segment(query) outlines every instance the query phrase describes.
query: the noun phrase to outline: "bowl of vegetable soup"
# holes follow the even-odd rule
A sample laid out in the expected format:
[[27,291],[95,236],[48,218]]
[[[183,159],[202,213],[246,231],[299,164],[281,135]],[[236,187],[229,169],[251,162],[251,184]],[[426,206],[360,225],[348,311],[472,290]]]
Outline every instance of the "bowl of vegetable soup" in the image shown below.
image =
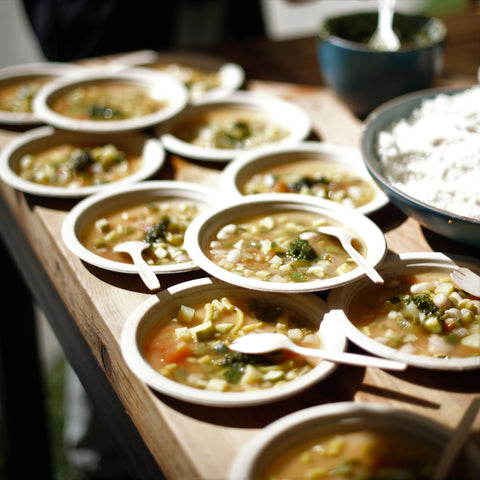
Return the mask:
[[25,132],[7,144],[0,154],[0,176],[7,184],[23,192],[50,197],[81,197],[96,193],[113,185],[134,183],[149,178],[162,167],[165,159],[165,152],[159,140],[139,132],[132,132],[127,136],[120,134],[96,134],[58,130],[50,126],[44,126]]
[[238,91],[220,99],[199,101],[189,106],[169,121],[155,129],[166,149],[175,154],[191,159],[218,162],[229,162],[240,152],[255,150],[261,146],[273,144],[278,145],[304,140],[311,132],[311,121],[305,111],[293,103],[271,95],[242,91]]
[[186,89],[182,83],[168,75],[144,69],[128,69],[118,72],[107,67],[103,69],[93,68],[74,77],[59,79],[50,83],[40,90],[33,102],[33,113],[41,120],[58,128],[92,133],[121,132],[145,129],[165,121],[180,112],[187,105],[188,97]]
[[177,273],[198,269],[186,251],[184,244],[185,232],[192,220],[202,212],[216,204],[218,192],[213,188],[198,184],[171,180],[155,180],[127,186],[112,187],[105,191],[88,197],[79,202],[68,214],[62,226],[62,237],[68,248],[84,262],[104,269],[123,273],[138,274],[138,270],[127,253],[114,251],[115,245],[128,241],[144,241],[148,246],[141,254],[155,274]]
[[415,367],[444,370],[480,369],[480,299],[462,290],[451,279],[450,272],[461,266],[480,273],[480,264],[476,260],[465,257],[451,257],[437,252],[427,253],[411,253],[388,257],[382,264],[379,270],[385,281],[383,285],[373,285],[361,280],[345,288],[333,289],[328,296],[329,307],[336,310],[339,321],[348,338],[362,348],[374,354],[401,361]]
[[331,362],[305,357],[282,351],[259,355],[242,354],[229,349],[231,342],[243,335],[269,332],[282,333],[300,345],[342,352],[346,347],[345,337],[329,319],[322,320],[327,311],[325,302],[313,294],[277,295],[266,292],[248,290],[208,277],[178,284],[148,298],[128,318],[122,331],[121,344],[123,355],[132,371],[152,388],[171,397],[192,403],[213,406],[235,407],[268,403],[291,396],[312,386],[332,373],[337,366]]
[[[264,428],[243,447],[233,462],[228,479],[272,480],[279,478],[320,478],[325,480],[370,479],[377,478],[415,480],[430,480],[441,455],[452,433],[449,428],[429,418],[408,411],[377,403],[340,402],[306,408],[283,417]],[[480,453],[476,444],[468,441],[446,480],[473,480],[480,475]]]
[[388,199],[378,187],[366,169],[359,151],[353,148],[331,143],[307,141],[283,146],[272,145],[261,147],[253,152],[245,152],[238,155],[223,169],[220,180],[220,186],[225,195],[252,195],[262,193],[285,193],[302,194],[330,200],[365,214],[370,214],[388,204]]
[[363,276],[363,272],[343,248],[337,238],[317,232],[319,227],[332,225],[347,229],[355,235],[354,248],[373,266],[379,265],[386,253],[385,237],[377,225],[364,215],[331,201],[302,195],[280,194],[260,194],[242,197],[229,204],[212,209],[197,217],[191,224],[185,236],[186,248],[195,263],[210,274],[224,281],[246,288],[268,291],[297,293],[325,290],[352,282]]

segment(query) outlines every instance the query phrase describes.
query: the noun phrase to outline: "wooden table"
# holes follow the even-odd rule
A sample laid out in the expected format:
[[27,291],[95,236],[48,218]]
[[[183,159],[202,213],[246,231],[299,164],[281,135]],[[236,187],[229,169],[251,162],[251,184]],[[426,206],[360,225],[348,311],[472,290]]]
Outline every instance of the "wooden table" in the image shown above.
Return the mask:
[[[451,427],[455,426],[472,397],[480,394],[480,372],[434,372],[411,368],[405,372],[392,374],[376,369],[340,366],[331,377],[303,394],[274,404],[252,408],[225,409],[204,407],[181,402],[154,392],[131,374],[122,357],[119,342],[122,327],[129,313],[150,295],[136,276],[105,271],[86,265],[68,251],[60,236],[62,221],[75,202],[25,195],[1,184],[0,226],[2,237],[29,290],[43,309],[69,360],[90,394],[93,402],[120,445],[135,478],[159,478],[161,470],[168,479],[225,479],[232,460],[241,447],[263,427],[284,415],[312,405],[348,400],[385,403],[433,418]],[[243,65],[248,75],[247,89],[273,93],[303,106],[311,116],[316,137],[322,140],[358,147],[362,124],[321,82],[315,56],[315,39],[306,39],[275,43],[260,39],[246,44],[224,47],[216,51]],[[476,71],[480,61],[480,16],[477,10],[446,19],[450,34],[446,50],[445,72],[438,84],[472,85],[476,80]],[[479,256],[480,250],[454,242],[426,230],[390,205],[372,216],[385,233],[389,250],[394,253],[433,250]],[[193,163],[174,157],[160,175],[185,180],[201,181],[215,185],[218,179],[218,166]],[[17,382],[17,416],[15,425],[23,438],[22,421],[27,418],[23,396],[31,407],[35,386]],[[2,349],[8,349],[10,328],[17,328],[16,336],[27,335],[31,326],[25,315],[14,318],[3,333]],[[19,368],[18,345],[12,344],[3,366],[6,371]],[[197,272],[162,277],[162,285],[166,287],[204,273]],[[0,146],[19,133],[5,129],[0,131]],[[10,295],[28,299],[17,283],[11,281]],[[480,417],[474,425],[474,438],[480,445]],[[21,455],[18,468],[24,468]]]

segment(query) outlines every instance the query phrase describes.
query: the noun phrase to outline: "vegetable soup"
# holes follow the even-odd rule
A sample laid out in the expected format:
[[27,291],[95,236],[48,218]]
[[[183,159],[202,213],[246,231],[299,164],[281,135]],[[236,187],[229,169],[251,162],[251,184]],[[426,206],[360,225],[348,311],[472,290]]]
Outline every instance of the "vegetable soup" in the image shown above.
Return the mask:
[[331,200],[351,208],[358,208],[372,201],[376,195],[376,191],[373,185],[359,176],[350,168],[330,162],[308,159],[306,160],[295,160],[290,163],[266,169],[253,175],[244,182],[240,189],[241,193],[245,195],[263,193],[301,193]]
[[134,155],[120,150],[111,144],[93,147],[69,144],[60,144],[42,151],[27,154],[20,158],[15,168],[16,172],[21,178],[34,183],[58,187],[83,187],[103,184],[113,182],[128,176],[139,170],[142,160],[141,155]]
[[316,438],[303,442],[284,453],[270,465],[258,479],[265,480],[290,480],[307,479],[340,480],[400,479],[405,480],[431,480],[435,466],[439,459],[440,452],[422,439],[399,432],[391,433],[382,430],[368,429],[359,429],[336,434],[320,435]]
[[148,363],[161,374],[177,382],[196,388],[217,391],[247,391],[271,388],[285,383],[305,374],[318,364],[320,360],[300,356],[288,351],[281,351],[258,355],[243,354],[229,349],[231,342],[241,336],[253,333],[275,332],[285,334],[296,343],[306,347],[321,348],[322,342],[320,335],[308,323],[303,324],[296,313],[273,303],[269,304],[259,300],[221,297],[193,305],[181,304],[175,317],[166,319],[160,319],[159,325],[150,332],[143,343],[143,353]]
[[370,285],[361,291],[352,301],[348,310],[348,318],[359,330],[376,341],[407,353],[442,358],[472,357],[480,355],[480,300],[457,288],[447,273],[421,272],[414,274],[391,278],[382,286]]
[[201,212],[201,206],[190,201],[172,199],[167,201],[153,201],[145,204],[135,205],[109,213],[93,221],[83,232],[81,242],[88,249],[98,255],[117,262],[132,263],[131,257],[127,254],[113,251],[114,246],[125,241],[136,240],[145,241],[150,245],[141,253],[149,265],[168,265],[189,262],[190,258],[184,247],[184,234],[189,224]]
[[46,84],[51,81],[51,77],[35,77],[12,82],[0,89],[0,110],[4,111],[20,113],[32,113],[32,103],[33,99],[39,90]]
[[[239,275],[269,282],[306,282],[334,277],[352,271],[357,266],[335,237],[317,233],[317,227],[329,224],[326,219],[314,213],[302,211],[284,210],[265,216],[254,216],[238,222],[229,224],[220,229],[210,241],[207,256],[220,267]],[[359,240],[354,245],[362,254],[366,250]]]
[[165,102],[153,98],[149,89],[143,86],[123,83],[104,82],[74,88],[63,94],[56,97],[52,102],[51,107],[55,112],[68,117],[82,120],[97,121],[111,121],[126,120],[145,116],[161,110],[166,106]]
[[240,149],[245,150],[262,145],[279,141],[288,136],[290,132],[278,124],[267,114],[262,112],[239,108],[219,108],[205,113],[177,127],[173,133],[177,137],[184,141],[203,148],[224,149]]

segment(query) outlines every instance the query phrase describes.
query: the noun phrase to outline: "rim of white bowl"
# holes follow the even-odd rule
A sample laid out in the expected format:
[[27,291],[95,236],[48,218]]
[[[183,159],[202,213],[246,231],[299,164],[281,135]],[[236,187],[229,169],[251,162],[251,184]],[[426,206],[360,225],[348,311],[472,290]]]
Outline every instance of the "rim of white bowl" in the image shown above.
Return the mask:
[[[24,133],[8,143],[0,154],[0,178],[15,189],[31,194],[50,197],[76,198],[93,194],[115,185],[125,185],[144,180],[152,176],[163,166],[166,154],[162,144],[159,140],[139,132],[131,132],[129,136],[113,134],[93,134],[60,130],[50,126],[42,126]],[[142,161],[140,169],[128,176],[110,183],[80,187],[63,187],[51,186],[28,181],[19,176],[15,171],[14,164],[18,162],[21,157],[33,149],[41,147],[47,148],[64,142],[79,143],[92,143],[93,139],[98,146],[110,143],[114,144],[117,148],[132,150],[132,145],[142,156]]]
[[[169,75],[144,69],[116,69],[107,65],[104,69],[94,68],[82,72],[69,78],[61,78],[50,83],[40,90],[33,102],[33,109],[36,116],[47,123],[62,129],[94,133],[107,133],[124,132],[143,129],[148,127],[152,127],[169,119],[180,112],[186,105],[188,100],[187,91],[183,84]],[[102,121],[82,120],[68,117],[53,111],[50,107],[51,101],[60,94],[83,85],[94,84],[98,83],[111,82],[118,82],[137,85],[154,90],[159,99],[167,101],[167,105],[159,111],[140,117],[123,120]]]
[[366,167],[364,163],[359,149],[334,143],[309,141],[304,141],[291,145],[266,145],[255,150],[241,153],[225,166],[220,177],[220,188],[226,195],[235,196],[244,196],[240,189],[241,182],[250,176],[267,168],[292,163],[303,160],[316,160],[351,168],[360,176],[371,184],[376,193],[375,198],[369,203],[355,209],[357,211],[366,215],[371,214],[388,204],[389,199],[378,186]]
[[[348,318],[345,312],[354,296],[366,284],[362,279],[349,287],[348,291],[344,288],[335,289],[329,292],[327,302],[330,309],[335,311],[340,326],[351,341],[370,353],[386,358],[403,362],[410,366],[435,370],[467,370],[480,368],[480,357],[457,358],[451,359],[442,359],[406,353],[382,344],[362,333]],[[474,269],[480,274],[480,263],[475,259],[458,255],[449,255],[439,252],[412,252],[395,255],[388,255],[379,268],[379,272],[387,278],[390,276],[394,277],[399,268],[405,269],[414,268],[431,267],[441,270],[450,270],[463,266]]]
[[308,282],[292,283],[269,282],[257,279],[244,277],[228,271],[213,263],[204,252],[207,243],[219,229],[228,223],[257,214],[267,214],[268,209],[278,210],[289,209],[308,211],[318,213],[330,220],[335,224],[344,224],[362,240],[367,250],[366,261],[375,267],[382,262],[387,252],[386,240],[382,231],[375,223],[363,214],[339,205],[331,201],[312,197],[287,194],[268,193],[241,197],[225,205],[211,209],[199,215],[189,226],[185,235],[185,246],[190,256],[197,265],[209,274],[226,282],[246,288],[263,291],[293,293],[312,292],[325,290],[351,283],[366,274],[358,267],[347,273],[328,279],[320,279]]
[[[289,130],[289,135],[285,138],[274,143],[279,145],[302,141],[310,134],[312,126],[310,118],[303,109],[293,103],[275,96],[256,92],[244,91],[237,91],[227,96],[211,100],[203,100],[189,106],[168,122],[158,128],[157,132],[167,150],[175,154],[198,160],[202,160],[214,162],[228,162],[244,150],[228,149],[206,148],[191,144],[178,138],[172,132],[176,126],[205,111],[218,108],[229,107],[248,109],[253,111],[269,113],[274,117],[274,121]],[[260,147],[253,147],[248,151],[253,151]]]
[[[59,78],[67,78],[71,75],[79,74],[81,72],[85,71],[84,67],[78,65],[59,62],[33,62],[30,63],[15,65],[0,69],[0,86],[5,82],[15,81],[15,79],[21,79],[25,77],[30,77],[33,79],[37,77],[52,77],[52,82]],[[43,122],[36,116],[34,112],[12,112],[0,110],[0,123],[19,125],[35,125]]]
[[[448,427],[428,417],[410,411],[399,409],[389,405],[374,402],[362,403],[350,401],[345,401],[309,407],[299,411],[291,413],[271,423],[261,430],[249,441],[243,446],[233,461],[230,470],[228,480],[236,480],[243,478],[255,479],[259,468],[264,468],[263,459],[280,455],[299,442],[319,434],[333,433],[343,426],[346,432],[356,425],[365,426],[366,422],[380,429],[395,428],[406,433],[414,433],[428,441],[434,441],[440,448],[447,444],[452,432]],[[466,446],[467,458],[475,468],[480,470],[480,450],[474,442],[468,442]]]
[[[124,325],[121,336],[121,349],[126,362],[135,375],[155,390],[174,398],[191,403],[210,406],[235,407],[258,405],[277,401],[292,396],[305,390],[329,376],[338,367],[334,362],[322,361],[314,368],[301,377],[274,388],[244,392],[214,392],[183,385],[160,374],[146,361],[140,351],[139,344],[142,339],[142,327],[148,332],[148,322],[157,323],[151,319],[157,310],[162,309],[164,313],[170,308],[178,307],[183,302],[188,302],[188,298],[195,300],[206,299],[209,292],[219,295],[241,296],[264,298],[271,303],[272,295],[259,291],[254,293],[233,285],[227,284],[215,278],[206,277],[178,284],[150,297],[137,307],[129,316]],[[300,298],[298,295],[283,295],[278,298],[278,304],[299,311],[315,326],[320,322],[320,331],[324,340],[326,349],[334,351],[344,351],[347,344],[343,333],[339,331],[329,318],[322,321],[321,317],[327,313],[326,303],[314,294],[302,294]]]
[[[202,205],[207,209],[218,202],[218,191],[211,187],[195,183],[172,180],[151,180],[138,184],[117,186],[111,187],[102,192],[88,197],[80,201],[67,215],[62,226],[62,239],[71,252],[87,263],[110,271],[133,274],[138,274],[138,270],[135,265],[115,261],[104,258],[90,251],[81,243],[79,236],[83,229],[100,215],[130,205],[134,205],[146,201],[168,199],[181,199],[190,200]],[[167,274],[184,272],[198,269],[197,265],[192,261],[176,264],[151,266],[151,270],[157,274]]]

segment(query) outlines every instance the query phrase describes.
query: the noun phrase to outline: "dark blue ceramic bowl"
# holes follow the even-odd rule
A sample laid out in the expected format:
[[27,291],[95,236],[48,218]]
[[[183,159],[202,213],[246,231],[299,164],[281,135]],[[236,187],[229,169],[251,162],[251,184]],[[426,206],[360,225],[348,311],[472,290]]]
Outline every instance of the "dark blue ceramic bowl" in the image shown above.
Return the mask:
[[390,201],[407,215],[413,218],[426,228],[448,238],[467,244],[480,247],[480,220],[453,214],[422,202],[404,193],[390,184],[383,172],[379,157],[376,152],[376,145],[378,133],[390,126],[392,122],[409,117],[413,110],[419,107],[424,99],[432,98],[441,93],[453,94],[460,89],[452,89],[438,88],[407,94],[386,103],[374,110],[366,119],[362,130],[361,147],[362,157],[367,168],[374,179],[385,194],[389,197]]
[[394,52],[373,50],[366,44],[376,29],[378,16],[376,12],[363,12],[328,18],[322,23],[317,43],[319,67],[325,83],[332,88],[357,116],[363,118],[375,108],[386,101],[406,93],[431,87],[436,76],[441,72],[443,65],[444,44],[447,32],[445,24],[438,19],[424,16],[395,14],[393,24],[394,29],[401,42],[401,48]]

